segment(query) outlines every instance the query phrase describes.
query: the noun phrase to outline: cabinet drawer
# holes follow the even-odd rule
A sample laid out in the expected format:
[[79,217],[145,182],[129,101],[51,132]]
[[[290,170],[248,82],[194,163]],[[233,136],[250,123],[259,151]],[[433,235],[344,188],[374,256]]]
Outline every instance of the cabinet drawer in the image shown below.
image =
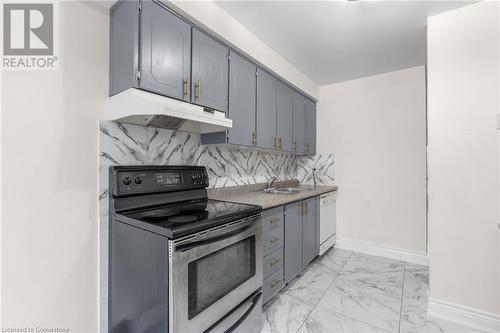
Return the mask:
[[284,237],[283,232],[283,228],[279,228],[271,231],[265,232],[263,238],[264,256],[266,256],[275,250],[283,246],[283,239]]
[[280,269],[264,280],[263,285],[263,303],[267,302],[269,300],[280,291],[283,287],[284,286],[283,269]]
[[266,278],[277,270],[283,267],[283,247],[281,247],[263,258],[263,274],[264,278]]
[[282,227],[283,225],[284,220],[283,213],[283,205],[278,207],[273,208],[263,211],[262,215],[263,225],[263,232],[265,233]]

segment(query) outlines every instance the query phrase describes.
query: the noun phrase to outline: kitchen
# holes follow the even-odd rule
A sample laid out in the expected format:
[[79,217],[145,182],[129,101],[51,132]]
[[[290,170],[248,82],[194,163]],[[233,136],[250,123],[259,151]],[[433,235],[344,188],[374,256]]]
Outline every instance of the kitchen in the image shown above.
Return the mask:
[[[54,8],[57,69],[40,71],[2,70],[2,325],[6,328],[57,328],[78,332],[325,332],[335,331],[430,332],[493,332],[499,330],[498,183],[498,2],[375,2],[369,1],[305,2],[160,2],[158,1],[58,2]],[[34,284],[30,275],[43,271]],[[325,36],[309,37],[325,28]]]

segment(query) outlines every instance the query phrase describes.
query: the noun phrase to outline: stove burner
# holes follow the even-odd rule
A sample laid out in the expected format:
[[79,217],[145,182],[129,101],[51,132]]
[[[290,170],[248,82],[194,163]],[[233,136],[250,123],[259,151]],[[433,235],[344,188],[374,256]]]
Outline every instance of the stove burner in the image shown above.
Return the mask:
[[192,215],[181,215],[177,216],[171,217],[167,220],[170,222],[179,223],[187,223],[196,221],[198,219],[196,216]]
[[156,219],[166,218],[169,217],[177,215],[180,213],[179,209],[168,208],[164,208],[162,209],[158,209],[150,211],[147,211],[143,212],[143,216],[147,218]]

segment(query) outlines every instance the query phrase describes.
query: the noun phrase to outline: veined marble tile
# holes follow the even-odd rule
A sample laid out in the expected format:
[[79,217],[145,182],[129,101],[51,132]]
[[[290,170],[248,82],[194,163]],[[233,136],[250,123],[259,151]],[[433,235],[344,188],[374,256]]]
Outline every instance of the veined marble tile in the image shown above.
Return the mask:
[[365,284],[381,290],[385,290],[389,292],[402,294],[403,285],[404,265],[400,264],[389,264],[375,263],[367,261],[358,261],[354,253],[347,262],[338,277],[346,280],[355,282],[359,284]]
[[404,262],[397,260],[387,258],[373,255],[366,254],[362,253],[354,252],[352,256],[351,255],[351,260],[361,263],[365,263],[378,266],[382,268],[396,269],[403,270],[404,268]]
[[387,331],[374,326],[327,309],[317,306],[311,313],[299,330],[298,333],[366,333],[370,332],[377,333],[387,333]]
[[313,168],[316,168],[316,172],[315,172],[317,184],[322,185],[331,185],[335,184],[335,156],[333,153],[327,154],[321,153],[311,156],[303,156],[297,157],[297,176],[300,182],[306,184],[313,185],[313,174],[312,172]]
[[391,332],[397,332],[399,324],[401,304],[401,298],[379,297],[366,297],[363,292],[355,287],[347,285],[336,285],[337,279],[332,286],[327,291],[318,304],[318,307],[322,307],[342,314],[355,319],[362,321]]
[[337,276],[337,272],[328,267],[317,262],[314,262],[287,286],[283,293],[297,298],[312,305],[316,305],[330,285]]
[[262,324],[262,333],[295,333],[313,309],[313,306],[303,302],[296,298],[284,294],[280,294],[276,296],[264,306]]
[[407,263],[405,266],[404,284],[403,291],[403,297],[412,299],[412,300],[425,303],[428,301],[429,283],[429,271],[427,266],[416,265]]
[[347,261],[352,254],[351,251],[341,249],[331,248],[318,259],[318,262],[340,273],[340,271]]
[[429,317],[427,314],[427,302],[416,301],[412,299],[403,298],[400,328],[400,333],[471,333],[475,332],[480,333],[479,331],[442,320]]

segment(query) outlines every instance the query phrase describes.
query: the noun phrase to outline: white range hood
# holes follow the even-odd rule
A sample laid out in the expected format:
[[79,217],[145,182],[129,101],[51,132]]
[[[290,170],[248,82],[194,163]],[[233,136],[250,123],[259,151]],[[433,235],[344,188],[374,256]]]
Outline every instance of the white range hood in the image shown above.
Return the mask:
[[164,128],[184,131],[196,133],[211,133],[224,131],[232,127],[232,120],[226,118],[224,112],[206,110],[202,107],[141,90],[135,88],[131,88],[109,98],[106,110],[105,119],[113,121],[137,125]]

